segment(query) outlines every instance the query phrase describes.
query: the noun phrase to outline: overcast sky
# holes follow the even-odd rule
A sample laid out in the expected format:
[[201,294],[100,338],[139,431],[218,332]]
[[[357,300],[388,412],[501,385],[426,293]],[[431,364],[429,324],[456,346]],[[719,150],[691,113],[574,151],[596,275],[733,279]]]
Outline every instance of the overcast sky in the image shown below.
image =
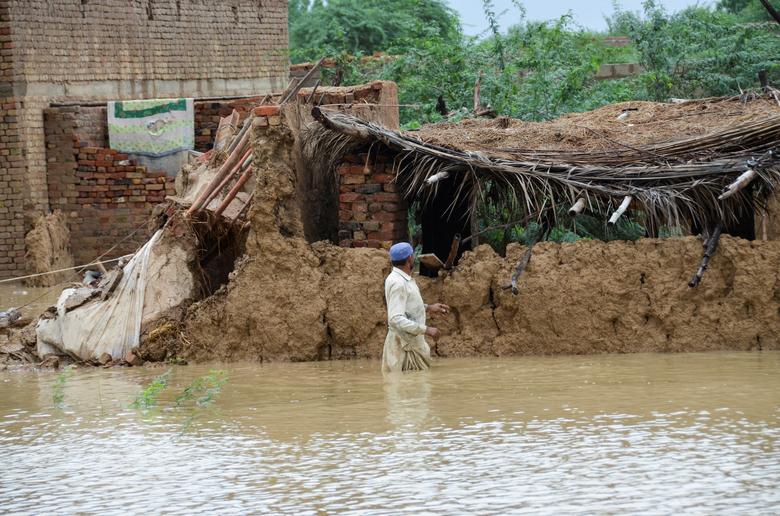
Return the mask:
[[[596,30],[603,30],[607,28],[604,18],[613,12],[613,0],[526,0],[521,3],[526,7],[528,20],[547,20],[557,18],[571,10],[576,23],[586,28]],[[487,24],[483,12],[481,0],[448,0],[449,4],[460,14],[464,30],[468,35],[477,35],[487,29]],[[511,0],[492,0],[497,13],[506,12],[500,19],[502,30],[519,21],[519,16]],[[664,5],[668,11],[673,12],[692,5],[712,5],[714,1],[676,0],[660,0],[660,4]],[[627,10],[641,10],[642,0],[619,0],[622,7]]]

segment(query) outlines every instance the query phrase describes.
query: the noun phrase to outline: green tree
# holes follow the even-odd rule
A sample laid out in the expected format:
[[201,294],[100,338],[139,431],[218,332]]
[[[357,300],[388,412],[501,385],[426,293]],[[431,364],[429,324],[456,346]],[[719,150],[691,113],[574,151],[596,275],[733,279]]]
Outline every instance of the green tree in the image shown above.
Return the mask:
[[410,48],[421,38],[436,37],[456,42],[460,37],[461,33],[458,17],[442,0],[329,0],[326,4],[320,0],[291,0],[289,11],[290,44],[292,61],[310,60],[321,57],[324,51],[336,55],[344,52],[355,55],[386,51],[390,48]]

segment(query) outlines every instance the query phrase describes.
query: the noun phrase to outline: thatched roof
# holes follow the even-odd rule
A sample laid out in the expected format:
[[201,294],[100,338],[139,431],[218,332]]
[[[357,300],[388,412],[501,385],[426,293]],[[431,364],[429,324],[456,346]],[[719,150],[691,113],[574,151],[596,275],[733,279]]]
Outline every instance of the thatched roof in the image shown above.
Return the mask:
[[[496,186],[504,201],[519,207],[524,213],[539,216],[557,212],[556,206],[569,207],[582,197],[591,211],[607,217],[630,196],[632,207],[646,211],[648,225],[677,225],[694,222],[706,225],[728,222],[754,208],[751,201],[763,202],[780,180],[780,159],[774,150],[780,141],[780,109],[773,99],[757,98],[748,103],[724,98],[674,105],[631,103],[609,106],[590,113],[568,116],[556,121],[535,125],[517,121],[503,121],[504,129],[494,120],[430,126],[417,133],[400,133],[345,115],[315,110],[314,116],[322,124],[310,128],[306,136],[311,157],[332,162],[353,146],[379,142],[398,152],[397,177],[409,195],[420,198],[436,195],[436,184],[426,180],[443,171],[458,185],[457,194],[479,199],[488,184]],[[752,187],[722,196],[748,169]],[[552,140],[569,141],[569,145],[543,145],[543,133],[554,135]],[[571,132],[581,131],[579,142],[571,143]],[[644,113],[652,106],[653,116]],[[702,117],[712,118],[704,125]]]

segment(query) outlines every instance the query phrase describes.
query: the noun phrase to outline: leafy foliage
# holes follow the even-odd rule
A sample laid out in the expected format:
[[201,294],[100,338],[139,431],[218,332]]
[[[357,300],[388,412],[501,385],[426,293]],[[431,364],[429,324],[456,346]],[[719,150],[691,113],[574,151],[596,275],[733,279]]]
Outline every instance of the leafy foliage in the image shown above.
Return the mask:
[[289,5],[290,46],[293,63],[346,53],[354,55],[367,54],[392,48],[412,48],[418,39],[437,37],[455,43],[461,34],[458,18],[443,0],[330,0],[326,2],[319,0],[290,0]]
[[643,91],[638,92],[654,100],[665,100],[671,96],[684,97],[710,96],[731,94],[755,84],[758,70],[768,70],[775,80],[780,79],[780,65],[777,61],[780,41],[773,31],[739,23],[739,18],[723,9],[717,10],[695,6],[670,16],[655,0],[644,0],[642,14],[617,9],[615,13],[608,21],[612,32],[622,32],[630,36],[636,46],[645,72],[642,76]]
[[180,406],[189,402],[193,402],[200,407],[211,404],[221,391],[222,386],[228,381],[227,373],[223,370],[210,370],[209,374],[196,378],[176,399],[176,405]]
[[62,370],[57,376],[53,385],[52,392],[52,397],[54,406],[60,408],[64,406],[64,390],[68,380],[73,375],[74,365],[69,365]]
[[158,376],[146,387],[141,392],[140,391],[131,405],[134,408],[149,408],[156,405],[158,396],[167,388],[172,369],[170,369]]

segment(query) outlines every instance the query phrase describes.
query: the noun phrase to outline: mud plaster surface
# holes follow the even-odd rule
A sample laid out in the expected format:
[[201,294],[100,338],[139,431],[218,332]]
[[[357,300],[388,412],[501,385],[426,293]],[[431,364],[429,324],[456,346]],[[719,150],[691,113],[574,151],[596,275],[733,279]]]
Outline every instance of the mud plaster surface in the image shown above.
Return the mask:
[[737,99],[715,101],[694,101],[681,104],[675,104],[635,101],[612,104],[587,112],[570,114],[546,122],[528,122],[512,119],[507,128],[501,128],[495,119],[467,119],[457,123],[430,124],[408,134],[426,142],[454,149],[487,151],[495,154],[498,149],[603,150],[622,148],[626,145],[641,146],[701,136],[746,123],[780,115],[780,108],[774,100],[761,98],[743,104]]
[[[555,354],[577,354],[619,352],[779,349],[780,321],[780,242],[750,242],[725,236],[699,288],[691,290],[686,285],[701,260],[701,241],[691,238],[606,243],[586,240],[571,244],[539,243],[519,285],[519,296],[503,289],[525,248],[511,244],[504,259],[485,246],[465,254],[456,270],[449,277],[432,280],[418,278],[426,302],[445,302],[454,309],[449,317],[429,320],[445,333],[437,343],[431,343],[435,356],[449,356]],[[255,135],[254,146],[257,183],[245,258],[241,260],[225,290],[191,307],[183,327],[186,338],[181,353],[186,359],[207,360],[295,361],[380,356],[386,328],[383,281],[390,268],[384,250],[343,249],[322,242],[311,245],[304,240],[295,195],[295,172],[291,155],[292,136],[284,126],[274,126]]]

